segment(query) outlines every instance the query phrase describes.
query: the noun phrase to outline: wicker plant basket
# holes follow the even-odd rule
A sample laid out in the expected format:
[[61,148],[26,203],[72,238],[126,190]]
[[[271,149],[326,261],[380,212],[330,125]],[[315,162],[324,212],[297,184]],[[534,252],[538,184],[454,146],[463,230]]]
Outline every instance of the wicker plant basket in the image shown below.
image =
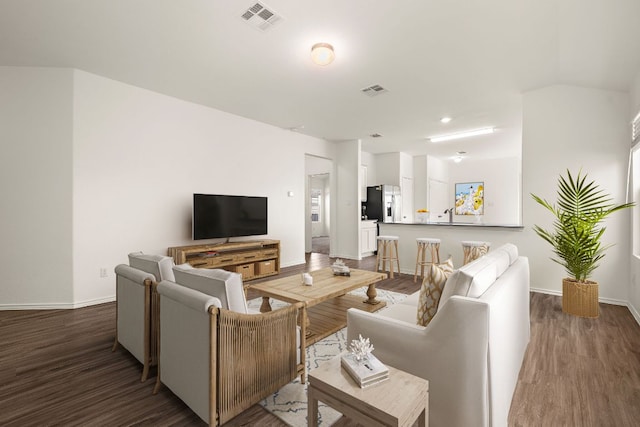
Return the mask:
[[589,281],[585,283],[576,281],[575,279],[563,278],[562,312],[580,317],[595,318],[599,317],[599,305],[598,301],[599,297],[598,282]]

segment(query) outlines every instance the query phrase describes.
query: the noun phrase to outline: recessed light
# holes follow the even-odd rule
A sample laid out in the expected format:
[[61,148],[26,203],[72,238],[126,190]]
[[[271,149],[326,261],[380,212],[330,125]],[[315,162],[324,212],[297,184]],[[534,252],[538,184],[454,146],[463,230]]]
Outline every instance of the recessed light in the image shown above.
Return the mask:
[[451,117],[445,117],[447,116],[443,117],[440,120],[441,123],[445,124],[449,123],[452,119]]
[[450,134],[431,137],[428,139],[432,142],[440,142],[457,139],[464,138],[481,135],[489,134],[494,132],[494,127],[484,128],[461,132]]

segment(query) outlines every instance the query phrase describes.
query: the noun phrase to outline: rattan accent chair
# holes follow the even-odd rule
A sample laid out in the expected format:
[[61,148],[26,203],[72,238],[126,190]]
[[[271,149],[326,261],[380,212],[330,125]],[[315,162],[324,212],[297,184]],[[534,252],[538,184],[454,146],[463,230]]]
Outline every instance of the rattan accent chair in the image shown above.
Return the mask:
[[236,312],[221,308],[221,299],[169,281],[162,281],[157,288],[160,298],[159,358],[158,371],[154,395],[163,383],[209,425],[221,425],[273,393],[291,381],[299,374],[304,381],[305,371],[305,338],[304,320],[298,328],[298,321],[306,315],[304,304],[299,303],[266,313],[249,314]]
[[116,330],[114,344],[111,351],[116,350],[120,344],[132,354],[143,366],[141,383],[147,380],[151,366],[157,365],[157,339],[158,297],[155,291],[157,280],[174,280],[172,268],[174,264],[172,258],[159,255],[149,255],[139,252],[129,254],[129,265],[121,264],[115,267],[116,285]]

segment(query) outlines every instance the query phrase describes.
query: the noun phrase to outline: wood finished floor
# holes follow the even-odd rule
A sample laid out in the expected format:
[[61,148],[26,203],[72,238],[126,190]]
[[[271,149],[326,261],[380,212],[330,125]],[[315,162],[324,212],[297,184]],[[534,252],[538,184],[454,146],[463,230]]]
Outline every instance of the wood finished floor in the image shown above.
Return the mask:
[[[0,426],[32,426],[51,425],[80,426],[163,425],[200,426],[205,424],[165,387],[158,395],[152,395],[154,378],[140,384],[141,365],[123,349],[111,352],[114,335],[115,303],[110,303],[74,310],[30,311],[0,311]],[[560,297],[533,293],[531,300],[531,338],[512,404],[509,420],[510,426],[636,426],[640,424],[640,328],[626,307],[601,304],[601,317],[595,320],[572,317],[562,313]],[[226,426],[285,426],[282,422],[257,404],[230,422]],[[418,289],[411,276],[402,275],[381,283],[378,287],[408,294]],[[327,266],[331,262],[327,256],[312,254],[306,266],[284,268],[282,274],[294,274]],[[359,262],[348,262],[351,267],[372,269],[373,259],[369,258]],[[341,427],[356,425],[344,417],[336,425]]]

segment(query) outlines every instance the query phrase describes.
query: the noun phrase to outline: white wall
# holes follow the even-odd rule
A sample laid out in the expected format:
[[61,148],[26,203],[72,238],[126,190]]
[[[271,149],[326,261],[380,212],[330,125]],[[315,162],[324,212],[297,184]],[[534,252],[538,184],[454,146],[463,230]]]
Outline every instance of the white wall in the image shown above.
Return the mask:
[[[450,205],[453,206],[455,202],[455,183],[484,181],[484,195],[485,207],[484,214],[481,218],[482,222],[488,224],[495,224],[512,225],[521,223],[520,211],[521,201],[521,191],[520,178],[521,160],[517,158],[504,158],[500,159],[484,159],[476,160],[466,159],[459,163],[448,162],[451,193]],[[473,217],[469,217],[454,215],[454,221],[468,222],[473,221]]]
[[431,156],[427,156],[426,160],[427,164],[426,178],[427,182],[427,202],[426,207],[429,211],[429,221],[444,221],[449,220],[443,211],[454,203],[445,203],[445,207],[442,206],[438,207],[436,201],[440,201],[445,197],[440,197],[446,191],[442,191],[444,187],[449,188],[450,183],[449,172],[447,161]]
[[399,178],[401,194],[401,217],[403,222],[410,223],[414,221],[414,194],[415,190],[414,183],[414,166],[413,157],[406,153],[399,153],[400,171],[399,169],[400,178]]
[[[467,159],[460,163],[435,158],[431,156],[420,156],[415,158],[414,165],[414,170],[416,174],[416,208],[428,206],[429,179],[446,183],[448,199],[446,206],[453,206],[455,202],[455,183],[481,181],[485,182],[485,213],[481,219],[483,223],[489,224],[510,225],[521,224],[521,160],[517,158],[485,159],[476,160]],[[431,221],[441,221],[449,219],[443,213],[443,209],[435,209],[429,205]],[[476,218],[453,215],[454,222],[473,222]]]
[[[552,255],[550,246],[532,231],[534,223],[548,228],[552,223],[551,215],[533,201],[529,193],[533,193],[549,200],[556,200],[557,178],[568,169],[575,173],[581,168],[606,191],[611,194],[615,202],[619,203],[625,201],[627,159],[629,147],[629,99],[628,94],[567,86],[553,86],[523,94],[523,219],[525,230],[520,237],[519,244],[521,253],[529,257],[531,269],[531,288],[559,294],[562,280],[566,275],[563,268],[549,260]],[[626,210],[612,215],[606,222],[607,229],[603,237],[603,244],[614,243],[592,277],[598,282],[601,300],[625,304],[628,296],[630,240],[629,236],[630,212]]]
[[361,152],[361,164],[367,167],[367,181],[364,186],[373,186],[378,184],[377,175],[376,163],[374,154],[366,152]]
[[422,156],[414,156],[413,159],[414,185],[414,207],[416,210],[421,209],[427,209],[428,201],[427,195],[428,191],[427,168],[427,155]]
[[334,169],[336,173],[336,189],[331,189],[337,196],[331,200],[336,200],[335,207],[336,220],[332,220],[332,236],[339,236],[335,241],[332,239],[330,248],[331,256],[352,259],[361,259],[360,242],[360,224],[361,206],[359,194],[361,155],[361,140],[337,142],[334,163]]
[[45,303],[55,308],[73,300],[72,255],[72,97],[73,75],[71,69],[0,67],[0,139],[2,146],[0,158],[0,241],[0,257],[3,261],[3,277],[0,289],[0,309],[14,304],[29,308]]
[[381,185],[385,184],[390,185],[400,186],[400,152],[391,153],[377,154],[376,153],[375,158],[376,180],[378,181],[370,185]]
[[[193,244],[190,232],[191,200],[193,192],[267,196],[269,200],[269,237],[281,240],[283,266],[304,263],[305,152],[325,156],[332,151],[333,144],[257,122],[80,71],[46,70],[39,74],[30,69],[18,69],[10,73],[7,88],[23,82],[22,89],[14,90],[10,98],[1,97],[3,108],[23,99],[25,104],[20,116],[24,124],[13,129],[18,136],[40,133],[33,143],[44,151],[41,159],[34,160],[23,151],[12,156],[14,186],[20,170],[34,166],[36,179],[29,183],[18,183],[15,204],[30,204],[27,194],[32,187],[43,185],[42,196],[48,196],[50,229],[45,234],[39,230],[10,236],[3,247],[47,253],[48,261],[38,262],[39,272],[29,287],[21,285],[2,303],[14,307],[32,304],[48,306],[55,303],[77,306],[114,299],[115,289],[113,270],[116,264],[127,261],[126,254],[133,251],[165,254],[168,246]],[[33,258],[16,263],[8,282],[24,282],[23,276],[33,276]],[[27,225],[16,212],[8,228],[23,228]],[[100,268],[108,270],[108,277],[100,278]],[[50,103],[47,92],[55,93]],[[294,197],[287,197],[287,191],[293,191]]]
[[[628,294],[629,302],[629,307],[639,324],[640,322],[640,258],[633,255],[631,249],[629,249],[631,269],[630,274],[631,278],[629,284]],[[631,109],[629,117],[631,121],[640,111],[640,71],[636,76],[633,87],[631,91]],[[640,207],[633,207],[633,215],[638,215]],[[634,228],[633,233],[640,233],[640,230],[635,230]]]

